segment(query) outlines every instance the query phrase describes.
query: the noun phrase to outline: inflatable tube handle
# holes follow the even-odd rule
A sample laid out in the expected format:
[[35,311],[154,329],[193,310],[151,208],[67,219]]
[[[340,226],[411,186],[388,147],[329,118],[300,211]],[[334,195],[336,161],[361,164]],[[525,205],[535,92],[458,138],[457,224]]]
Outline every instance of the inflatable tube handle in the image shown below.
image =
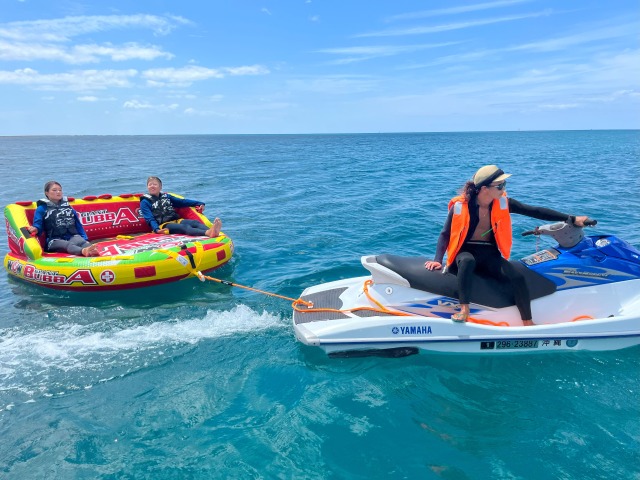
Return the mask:
[[23,234],[25,238],[35,237],[39,236],[37,234],[37,232],[31,233],[28,229],[28,227],[20,227],[20,230],[22,234]]
[[181,250],[184,250],[186,254],[189,259],[192,269],[196,270],[196,266],[194,258],[192,254],[188,249],[187,245],[186,244],[182,244],[181,246]]

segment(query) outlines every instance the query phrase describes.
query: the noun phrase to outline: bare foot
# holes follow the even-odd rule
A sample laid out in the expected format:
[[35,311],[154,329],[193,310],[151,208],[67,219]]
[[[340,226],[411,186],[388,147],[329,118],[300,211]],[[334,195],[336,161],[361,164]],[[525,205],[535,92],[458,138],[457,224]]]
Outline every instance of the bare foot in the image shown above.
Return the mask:
[[469,304],[465,304],[460,306],[460,312],[458,312],[453,315],[452,315],[451,319],[456,322],[465,322],[467,321],[470,314]]
[[98,249],[95,245],[91,245],[82,249],[82,255],[86,257],[94,257],[99,255]]
[[215,237],[219,236],[221,229],[222,224],[220,219],[219,218],[215,218],[213,225],[208,231],[207,229],[206,235],[211,238],[215,238]]
[[535,325],[531,319],[527,320],[523,320],[523,325],[526,326],[533,326]]
[[461,312],[459,312],[452,315],[451,319],[456,322],[466,322],[468,318],[469,314],[467,313]]

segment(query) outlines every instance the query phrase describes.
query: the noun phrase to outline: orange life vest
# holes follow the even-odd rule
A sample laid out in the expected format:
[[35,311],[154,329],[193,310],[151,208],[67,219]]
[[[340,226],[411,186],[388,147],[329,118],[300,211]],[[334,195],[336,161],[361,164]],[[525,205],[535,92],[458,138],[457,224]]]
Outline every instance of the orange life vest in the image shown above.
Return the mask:
[[[449,243],[447,250],[447,258],[446,265],[450,266],[460,250],[469,230],[470,222],[470,217],[468,203],[464,194],[451,199],[449,203],[449,210],[453,207],[453,211]],[[505,259],[509,259],[512,245],[512,230],[511,219],[508,206],[508,200],[505,192],[500,198],[493,201],[491,212],[491,225],[498,249]]]

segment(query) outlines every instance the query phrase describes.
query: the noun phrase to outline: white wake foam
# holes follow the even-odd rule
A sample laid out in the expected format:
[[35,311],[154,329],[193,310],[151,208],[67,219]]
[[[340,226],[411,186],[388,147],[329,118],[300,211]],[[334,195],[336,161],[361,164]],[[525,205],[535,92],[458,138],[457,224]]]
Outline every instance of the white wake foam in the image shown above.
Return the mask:
[[20,401],[27,401],[35,395],[44,395],[82,388],[88,388],[97,383],[163,362],[186,351],[203,340],[263,331],[274,328],[283,328],[287,322],[281,318],[267,312],[259,313],[244,305],[240,305],[228,311],[208,311],[203,318],[175,319],[133,326],[115,322],[103,321],[87,325],[59,324],[54,327],[29,332],[17,327],[0,332],[0,411],[11,404],[12,400],[3,396],[16,397],[15,393],[20,392]]

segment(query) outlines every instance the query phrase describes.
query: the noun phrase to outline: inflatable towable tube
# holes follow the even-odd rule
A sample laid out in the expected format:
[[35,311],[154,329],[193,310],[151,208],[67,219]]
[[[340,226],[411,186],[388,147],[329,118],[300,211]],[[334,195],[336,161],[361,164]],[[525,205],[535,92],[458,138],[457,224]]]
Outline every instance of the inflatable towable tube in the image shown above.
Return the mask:
[[[44,235],[32,238],[26,227],[31,225],[37,206],[36,202],[18,202],[8,205],[4,210],[9,249],[4,261],[5,268],[12,277],[48,288],[76,291],[114,290],[151,286],[183,279],[218,268],[230,260],[234,249],[232,240],[222,233],[216,238],[158,234],[152,233],[140,212],[140,194],[123,194],[118,196],[106,195],[88,196],[81,199],[68,198],[70,204],[78,213],[89,240],[98,247],[99,257],[72,256],[66,253],[49,253],[44,250]],[[182,218],[198,220],[210,227],[212,222],[193,208],[177,208],[177,212]]]

